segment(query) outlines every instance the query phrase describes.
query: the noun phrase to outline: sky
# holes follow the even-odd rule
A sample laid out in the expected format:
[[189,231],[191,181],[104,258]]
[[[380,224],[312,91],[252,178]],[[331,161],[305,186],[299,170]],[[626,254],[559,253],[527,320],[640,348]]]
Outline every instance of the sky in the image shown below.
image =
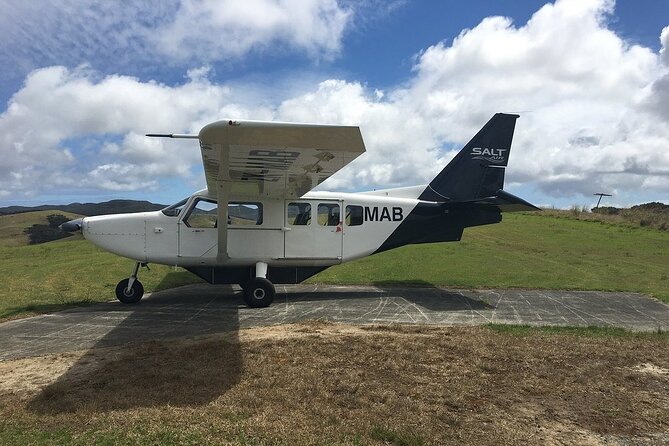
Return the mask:
[[129,1],[35,0],[20,2],[0,0],[0,202],[0,206],[98,202],[122,197],[170,204],[206,186],[197,141],[146,138],[144,133],[196,133],[207,123],[222,119],[249,119],[360,125],[368,152],[318,187],[322,190],[357,191],[428,183],[495,112],[519,113],[504,188],[539,206],[593,206],[596,202],[595,191],[614,194],[602,204],[626,206],[653,201],[669,202],[669,2],[662,0],[484,0],[456,1],[402,0],[207,0]]

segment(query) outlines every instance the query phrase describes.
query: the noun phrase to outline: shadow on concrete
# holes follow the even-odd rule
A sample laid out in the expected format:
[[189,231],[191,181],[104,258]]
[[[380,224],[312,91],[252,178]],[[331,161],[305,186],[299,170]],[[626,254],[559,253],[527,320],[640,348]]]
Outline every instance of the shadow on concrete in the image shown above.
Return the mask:
[[[350,312],[364,311],[368,305],[357,306],[353,300],[394,298],[420,306],[428,310],[441,312],[483,310],[493,308],[485,302],[457,292],[447,291],[428,283],[381,282],[372,287],[329,287],[320,292],[318,285],[281,286],[274,305],[266,309],[245,309],[239,288],[201,284],[184,286],[154,293],[134,306],[111,302],[81,310],[88,312],[85,324],[76,324],[64,329],[91,338],[102,325],[108,329],[83,356],[53,383],[45,388],[29,402],[28,409],[36,413],[47,414],[81,411],[96,412],[168,405],[180,407],[199,406],[213,401],[239,382],[244,364],[239,339],[240,326],[270,325],[287,321],[300,321],[314,316],[314,312],[298,310],[287,318],[281,302],[289,303],[346,300]],[[328,309],[336,305],[320,305],[324,312],[319,317],[328,318]],[[191,341],[213,333],[218,336]],[[168,277],[164,280],[174,283],[175,278]]]
[[[345,289],[336,292],[331,289],[320,291],[316,288],[312,291],[288,291],[285,295],[286,301],[309,301],[357,299],[378,299],[382,297],[400,297],[411,303],[432,311],[456,311],[489,310],[495,308],[482,298],[478,300],[457,292],[442,289],[428,282],[421,281],[401,282],[373,282],[374,289],[369,288],[359,289]],[[277,301],[283,297],[278,294]]]
[[[54,414],[79,411],[96,412],[168,405],[185,407],[202,405],[211,402],[239,382],[243,365],[238,333],[239,327],[239,307],[241,300],[237,292],[229,287],[197,287],[186,299],[181,293],[170,290],[157,293],[136,305],[106,304],[113,307],[115,312],[121,312],[122,321],[102,338],[55,382],[45,388],[29,402],[28,409],[40,414]],[[221,332],[223,335],[194,342],[188,341],[173,342],[167,339],[182,336],[195,337]]]

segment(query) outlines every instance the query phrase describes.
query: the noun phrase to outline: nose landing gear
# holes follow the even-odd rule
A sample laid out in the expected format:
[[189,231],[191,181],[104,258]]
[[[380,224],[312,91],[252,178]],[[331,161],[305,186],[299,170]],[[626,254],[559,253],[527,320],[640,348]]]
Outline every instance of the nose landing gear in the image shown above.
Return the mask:
[[129,278],[121,280],[116,287],[116,296],[119,301],[125,304],[133,304],[139,302],[143,296],[144,292],[144,288],[140,281],[137,278],[138,273],[140,266],[144,266],[148,268],[147,264],[144,264],[137,262],[134,267],[131,275]]

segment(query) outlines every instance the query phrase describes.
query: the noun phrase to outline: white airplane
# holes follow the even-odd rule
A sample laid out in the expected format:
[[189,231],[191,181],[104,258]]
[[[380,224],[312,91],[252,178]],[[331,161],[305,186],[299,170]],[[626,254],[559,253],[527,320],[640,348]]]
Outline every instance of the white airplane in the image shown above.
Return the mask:
[[409,244],[454,241],[460,241],[464,228],[501,222],[503,211],[538,210],[535,206],[503,190],[505,168],[507,164],[517,115],[497,113],[428,185],[352,193],[319,192],[310,190],[366,151],[359,127],[247,121],[218,121],[205,126],[198,135],[150,134],[146,136],[199,139],[207,186],[189,197],[160,211],[87,217],[62,224],[62,229],[69,232],[81,230],[85,238],[102,248],[136,262],[129,278],[120,281],[116,288],[116,297],[123,303],[138,303],[145,292],[137,277],[140,266],[152,263],[181,266],[212,284],[241,284],[246,304],[251,307],[264,307],[271,304],[275,296],[274,283],[298,283],[331,266]]

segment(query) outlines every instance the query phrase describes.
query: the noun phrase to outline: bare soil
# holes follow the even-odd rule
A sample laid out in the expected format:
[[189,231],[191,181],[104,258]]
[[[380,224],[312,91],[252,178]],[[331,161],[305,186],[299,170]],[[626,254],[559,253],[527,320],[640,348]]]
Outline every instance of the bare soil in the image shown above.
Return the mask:
[[[0,362],[0,432],[14,432],[12,436],[0,434],[0,442],[21,442],[25,432],[39,432],[38,439],[53,432],[67,432],[66,442],[154,443],[156,438],[176,438],[173,443],[258,444],[633,444],[669,444],[669,347],[666,336],[644,335],[614,336],[583,336],[530,330],[521,334],[496,331],[487,327],[447,328],[392,326],[364,327],[316,322],[254,329],[196,339],[151,342],[131,347],[101,349]],[[156,433],[179,432],[175,437],[155,437]]]

